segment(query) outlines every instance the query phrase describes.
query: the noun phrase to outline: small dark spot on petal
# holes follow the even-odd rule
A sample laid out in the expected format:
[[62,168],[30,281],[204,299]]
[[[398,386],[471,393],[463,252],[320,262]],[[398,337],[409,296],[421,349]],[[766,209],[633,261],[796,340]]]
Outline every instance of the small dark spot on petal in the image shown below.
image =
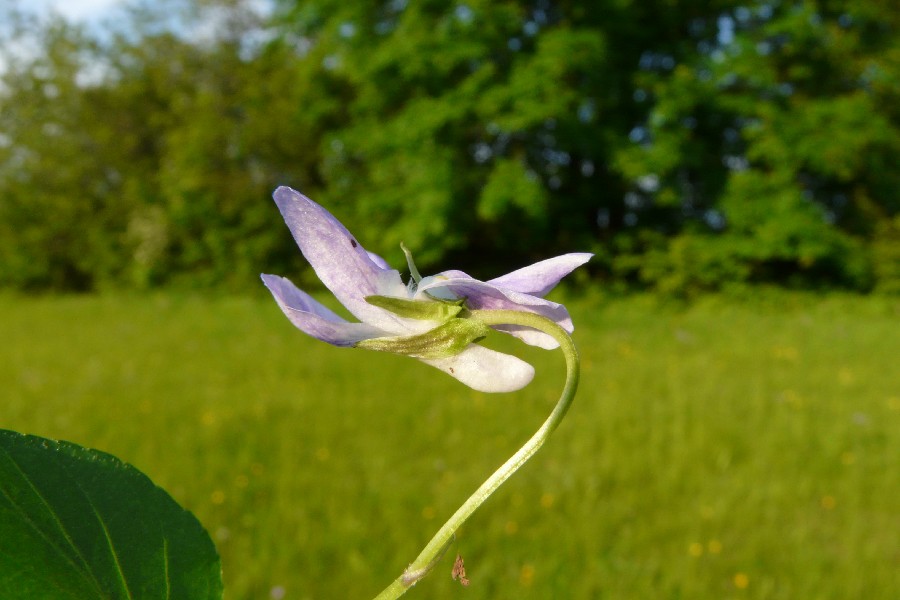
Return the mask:
[[351,238],[350,240],[351,244],[355,249],[358,245],[357,241],[355,239]]
[[451,373],[455,373],[454,369],[451,366],[449,369],[450,374]]

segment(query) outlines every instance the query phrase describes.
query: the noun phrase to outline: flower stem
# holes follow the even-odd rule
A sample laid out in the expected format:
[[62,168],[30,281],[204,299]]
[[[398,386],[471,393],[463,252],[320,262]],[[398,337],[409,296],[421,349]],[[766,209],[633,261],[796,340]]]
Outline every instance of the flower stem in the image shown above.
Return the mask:
[[537,452],[557,427],[567,412],[574,398],[580,374],[579,358],[574,343],[566,331],[554,322],[537,314],[510,310],[472,310],[469,316],[488,325],[513,325],[529,327],[550,335],[558,342],[566,360],[567,378],[560,398],[549,416],[533,436],[483,483],[459,508],[441,528],[404,572],[377,596],[375,600],[389,600],[398,598],[430,572],[452,540],[457,530],[492,493]]

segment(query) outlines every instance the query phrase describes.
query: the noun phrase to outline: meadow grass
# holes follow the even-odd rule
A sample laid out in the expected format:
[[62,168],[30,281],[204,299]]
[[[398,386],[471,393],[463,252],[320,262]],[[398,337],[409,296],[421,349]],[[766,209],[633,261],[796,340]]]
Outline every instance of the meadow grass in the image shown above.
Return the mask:
[[[886,299],[779,294],[767,301],[741,302],[712,298],[687,306],[670,306],[650,298],[577,297],[570,302],[583,361],[582,386],[571,412],[545,448],[473,516],[435,572],[409,592],[409,598],[740,598],[793,599],[896,598],[900,584],[900,303]],[[539,425],[555,401],[562,383],[562,357],[500,338],[492,341],[537,365],[537,380],[520,394],[481,395],[413,359],[326,346],[297,333],[268,297],[184,297],[171,294],[32,298],[0,296],[0,427],[76,442],[104,450],[135,464],[199,517],[215,540],[223,560],[228,599],[371,598],[401,572],[455,507]],[[472,585],[464,590],[448,576],[455,553],[463,555]]]

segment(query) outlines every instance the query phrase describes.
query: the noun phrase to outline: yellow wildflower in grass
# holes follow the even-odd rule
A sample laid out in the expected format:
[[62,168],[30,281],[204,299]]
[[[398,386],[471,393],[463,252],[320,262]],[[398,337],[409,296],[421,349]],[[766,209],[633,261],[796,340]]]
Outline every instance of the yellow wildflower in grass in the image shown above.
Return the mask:
[[781,400],[786,404],[795,408],[802,408],[805,404],[805,400],[797,391],[790,389],[786,389],[781,394]]
[[530,587],[533,583],[535,575],[535,567],[530,563],[522,566],[520,570],[520,574],[519,579],[521,584],[525,587]]
[[841,385],[846,386],[852,385],[856,379],[854,372],[850,368],[846,367],[843,367],[838,370],[838,380]]
[[540,503],[543,508],[548,509],[552,508],[555,503],[555,495],[546,491],[540,498]]
[[703,544],[696,542],[692,542],[688,547],[688,551],[689,555],[696,558],[702,556],[704,549]]
[[734,575],[733,579],[733,583],[736,588],[741,589],[746,589],[749,585],[749,576],[742,572],[739,572]]
[[631,358],[635,356],[636,352],[633,346],[626,342],[623,342],[618,345],[617,350],[619,355],[624,358]]
[[797,360],[799,356],[799,352],[795,347],[787,346],[776,346],[772,348],[772,354],[775,359],[792,362]]

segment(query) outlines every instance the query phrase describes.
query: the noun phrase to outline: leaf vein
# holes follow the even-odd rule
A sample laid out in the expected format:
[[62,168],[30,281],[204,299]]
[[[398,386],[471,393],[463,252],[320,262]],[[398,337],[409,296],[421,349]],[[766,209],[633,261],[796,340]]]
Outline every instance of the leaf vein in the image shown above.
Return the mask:
[[164,566],[166,590],[166,600],[170,600],[171,596],[171,583],[169,566],[170,568],[170,558],[168,550],[168,538],[163,536],[163,546]]
[[25,508],[16,503],[14,499],[1,487],[0,491],[10,504],[45,543],[55,551],[95,588],[99,595],[102,596],[102,586],[90,568],[88,563],[57,514],[42,493],[35,487],[27,473],[10,453],[4,448],[0,448],[38,499],[45,508],[58,528],[63,538],[78,558],[81,564],[73,560],[71,556],[61,548],[59,544],[49,537],[29,515]]
[[133,600],[133,597],[130,590],[124,573],[120,563],[118,554],[103,517],[98,512],[93,502],[88,498],[89,504],[103,531],[111,555],[116,568],[116,573],[119,577],[120,582],[127,598]]

